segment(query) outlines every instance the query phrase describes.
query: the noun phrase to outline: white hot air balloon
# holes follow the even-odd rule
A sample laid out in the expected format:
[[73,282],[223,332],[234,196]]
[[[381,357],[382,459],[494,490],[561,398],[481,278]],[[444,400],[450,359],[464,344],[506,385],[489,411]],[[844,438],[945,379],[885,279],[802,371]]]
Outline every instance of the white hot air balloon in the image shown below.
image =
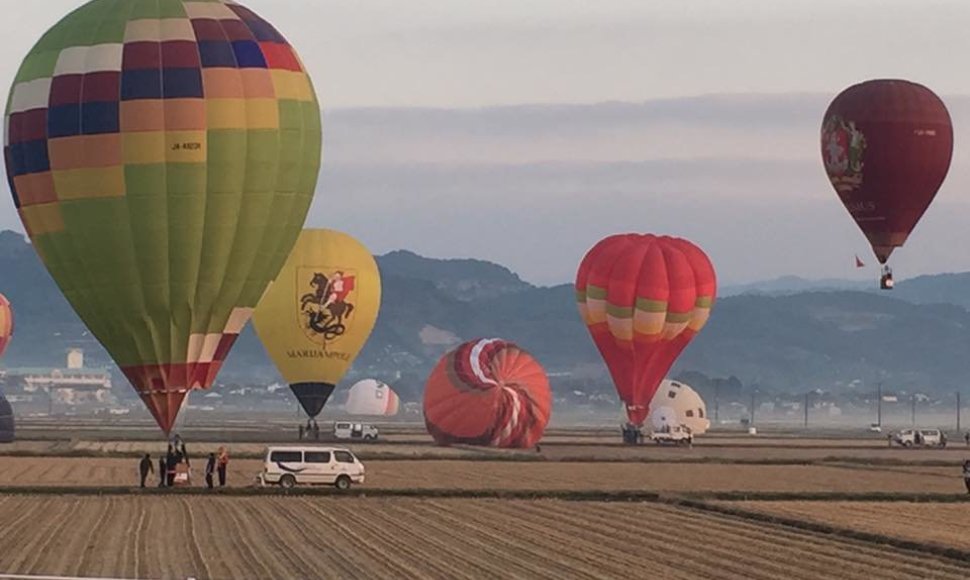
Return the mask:
[[364,379],[351,387],[345,409],[348,414],[355,415],[378,416],[393,416],[398,413],[400,402],[398,395],[384,383],[373,379]]
[[664,380],[661,384],[650,405],[649,422],[655,431],[660,431],[666,426],[673,427],[679,425],[687,426],[694,435],[702,434],[710,428],[710,421],[707,416],[706,405],[697,392],[688,385],[676,381]]

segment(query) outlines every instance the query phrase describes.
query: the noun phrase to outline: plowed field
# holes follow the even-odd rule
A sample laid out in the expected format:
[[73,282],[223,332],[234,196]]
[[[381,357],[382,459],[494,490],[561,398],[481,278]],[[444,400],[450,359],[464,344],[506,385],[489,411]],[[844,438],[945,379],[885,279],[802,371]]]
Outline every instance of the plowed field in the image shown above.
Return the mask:
[[[897,467],[845,467],[822,465],[756,465],[648,463],[497,462],[493,461],[366,461],[368,489],[428,489],[471,490],[494,489],[519,490],[595,490],[688,491],[922,492],[959,493],[964,487],[957,468]],[[104,458],[0,457],[0,487],[63,486],[111,487],[136,485],[137,460]],[[232,486],[250,486],[263,463],[253,460],[236,460],[231,463],[229,480]],[[197,473],[204,467],[200,457],[194,464]],[[158,480],[153,475],[149,480],[152,485]]]
[[[263,578],[305,577],[338,578],[626,578],[647,576],[684,579],[713,578],[963,578],[970,576],[970,565],[934,557],[665,505],[539,501],[276,498],[134,497],[44,498],[0,495],[0,570],[6,573],[130,577]],[[687,541],[670,542],[672,530]]]
[[783,517],[811,521],[859,531],[906,539],[923,543],[930,543],[970,551],[970,503],[942,504],[887,502],[842,502],[784,501],[780,502],[731,502],[732,506]]

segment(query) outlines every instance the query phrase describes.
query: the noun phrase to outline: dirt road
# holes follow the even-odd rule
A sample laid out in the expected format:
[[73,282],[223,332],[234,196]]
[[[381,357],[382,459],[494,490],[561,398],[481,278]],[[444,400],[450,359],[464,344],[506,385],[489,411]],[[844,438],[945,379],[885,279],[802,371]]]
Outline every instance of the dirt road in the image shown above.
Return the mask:
[[[724,464],[453,461],[374,461],[365,462],[367,470],[365,489],[551,490],[628,490],[682,492],[687,491],[877,492],[958,493],[964,489],[957,468],[899,466],[813,465],[738,465]],[[0,457],[0,487],[62,486],[108,487],[137,485],[137,460],[106,458]],[[230,465],[230,486],[251,486],[263,463],[253,460],[235,460]],[[197,474],[203,466],[199,459],[194,464]],[[149,478],[149,485],[157,484],[157,475]],[[201,486],[201,479],[197,475],[196,484]]]

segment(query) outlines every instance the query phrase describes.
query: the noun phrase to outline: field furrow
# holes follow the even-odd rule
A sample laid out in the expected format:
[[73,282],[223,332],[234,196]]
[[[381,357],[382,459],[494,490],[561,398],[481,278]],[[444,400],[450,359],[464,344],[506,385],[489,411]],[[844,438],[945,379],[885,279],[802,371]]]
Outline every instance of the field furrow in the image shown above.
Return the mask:
[[[798,530],[750,522],[731,517],[713,516],[681,524],[680,529],[687,535],[710,533],[727,536],[732,534],[743,535],[753,558],[752,568],[771,577],[778,577],[780,562],[777,557],[777,546],[787,544],[786,555],[806,560],[802,568],[784,572],[786,577],[817,578],[833,569],[845,570],[851,573],[862,573],[880,565],[884,556],[883,550],[861,544],[846,554],[844,539],[832,539],[823,535],[806,535]],[[921,559],[919,565],[914,566],[905,553],[900,555],[894,570],[901,578],[910,577],[938,567],[947,568],[946,562],[926,562]],[[704,552],[713,563],[732,559],[731,552],[721,553],[718,548],[713,546]],[[631,520],[620,504],[611,504],[603,510],[613,518],[621,519],[625,516]],[[629,524],[636,526],[638,522],[629,520]]]
[[970,537],[968,533],[970,518],[970,503],[935,504],[898,502],[840,502],[780,501],[776,502],[733,502],[726,504],[757,512],[788,518],[804,520],[871,533],[970,551]]
[[[287,497],[165,496],[68,497],[0,496],[0,521],[18,523],[16,534],[0,528],[0,573],[132,577],[259,578],[313,577],[326,578],[621,578],[653,576],[685,580],[689,578],[807,579],[820,577],[901,579],[915,577],[949,579],[970,577],[970,563],[736,516],[662,504],[635,502],[570,502],[550,500],[496,500]],[[946,506],[895,504],[897,512],[878,504],[834,505],[830,511],[872,527],[883,518],[929,528],[935,516],[918,510],[940,508],[937,522],[955,542],[959,521],[969,515],[963,504]],[[790,505],[751,502],[743,506],[806,518],[826,512],[825,502]]]

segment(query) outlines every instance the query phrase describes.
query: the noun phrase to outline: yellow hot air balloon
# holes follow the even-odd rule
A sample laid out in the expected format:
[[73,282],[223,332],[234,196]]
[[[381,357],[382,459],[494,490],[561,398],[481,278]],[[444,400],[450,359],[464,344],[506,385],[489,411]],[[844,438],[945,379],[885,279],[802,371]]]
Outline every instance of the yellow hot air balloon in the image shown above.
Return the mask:
[[253,318],[256,331],[274,362],[311,419],[319,414],[339,381],[344,375],[366,342],[376,322],[381,302],[381,280],[376,261],[366,247],[349,235],[332,230],[308,229],[303,231],[282,270],[263,296],[255,311]]

